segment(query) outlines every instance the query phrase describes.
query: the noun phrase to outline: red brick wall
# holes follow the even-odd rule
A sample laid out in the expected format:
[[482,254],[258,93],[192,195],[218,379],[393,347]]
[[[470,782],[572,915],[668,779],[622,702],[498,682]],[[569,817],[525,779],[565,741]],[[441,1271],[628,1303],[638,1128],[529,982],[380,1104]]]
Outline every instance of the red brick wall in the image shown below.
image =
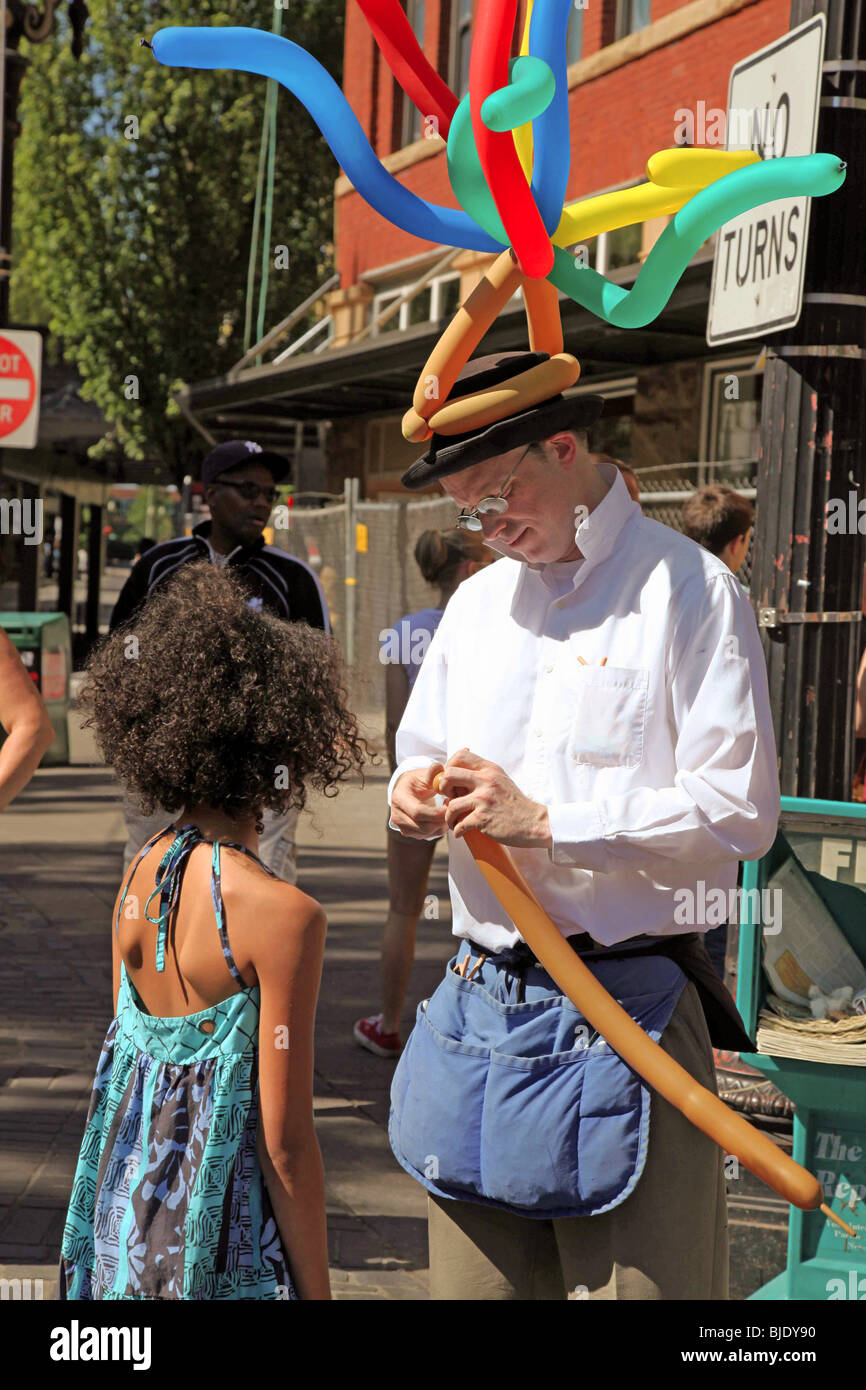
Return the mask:
[[[567,195],[569,199],[640,176],[651,153],[674,144],[676,109],[695,108],[702,99],[708,108],[726,106],[729,72],[735,61],[786,33],[789,27],[790,0],[756,0],[739,11],[584,84],[570,94],[572,169]],[[409,235],[381,218],[354,192],[337,200],[336,256],[344,287],[354,283],[363,271],[416,255],[434,245]],[[379,118],[373,123],[372,100],[373,61],[371,37],[355,0],[348,0],[347,13],[344,91],[367,132],[375,128],[375,147],[380,156],[386,153],[394,123],[394,82],[384,60],[378,64]],[[455,207],[443,152],[399,172],[400,182],[430,201]],[[584,12],[584,57],[611,42],[615,0],[593,0]],[[446,0],[427,0],[425,51],[436,62],[445,49],[440,25],[450,7]],[[682,6],[675,0],[653,0],[653,20]]]

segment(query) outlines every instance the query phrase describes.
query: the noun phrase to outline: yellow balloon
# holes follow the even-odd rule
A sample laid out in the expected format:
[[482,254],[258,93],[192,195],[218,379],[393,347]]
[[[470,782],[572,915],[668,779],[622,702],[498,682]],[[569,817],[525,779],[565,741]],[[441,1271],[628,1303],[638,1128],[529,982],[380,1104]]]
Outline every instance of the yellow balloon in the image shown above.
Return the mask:
[[[533,151],[532,128],[531,122],[527,122],[512,131],[516,151],[527,183],[531,183],[533,164]],[[529,54],[529,41],[530,29],[534,0],[528,0],[526,17],[520,49],[520,56],[525,56]]]
[[656,152],[646,164],[650,182],[573,203],[566,206],[552,240],[556,246],[569,246],[577,241],[653,218],[677,212],[695,193],[728,173],[756,162],[760,157],[753,151],[724,151],[680,147]]
[[759,161],[759,155],[754,150],[728,151],[712,149],[677,147],[660,151],[650,157],[646,167],[647,176],[654,184],[669,187],[702,188],[728,173]]
[[564,209],[560,222],[552,239],[555,246],[568,246],[581,240],[655,217],[678,211],[695,192],[693,188],[685,189],[660,188],[650,182],[570,204]]

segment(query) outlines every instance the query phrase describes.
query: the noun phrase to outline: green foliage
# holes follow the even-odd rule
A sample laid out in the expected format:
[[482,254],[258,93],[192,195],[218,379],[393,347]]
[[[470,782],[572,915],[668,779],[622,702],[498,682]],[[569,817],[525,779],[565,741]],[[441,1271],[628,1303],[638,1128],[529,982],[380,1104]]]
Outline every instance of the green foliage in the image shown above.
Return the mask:
[[[101,444],[134,459],[159,458],[178,481],[204,446],[168,400],[179,381],[193,381],[221,374],[241,356],[246,282],[266,80],[250,74],[162,67],[138,41],[167,24],[272,26],[272,6],[265,0],[129,0],[90,0],[85,52],[77,63],[69,51],[66,21],[60,12],[56,36],[29,50],[20,108],[22,132],[16,145],[13,318],[30,319],[42,312],[84,381],[83,394],[96,403],[113,426],[114,441]],[[266,324],[273,324],[318,287],[330,272],[335,160],[300,102],[280,88],[272,242],[289,248],[289,269],[277,269],[271,252]],[[293,0],[282,16],[282,33],[311,52],[341,81],[343,0]]]

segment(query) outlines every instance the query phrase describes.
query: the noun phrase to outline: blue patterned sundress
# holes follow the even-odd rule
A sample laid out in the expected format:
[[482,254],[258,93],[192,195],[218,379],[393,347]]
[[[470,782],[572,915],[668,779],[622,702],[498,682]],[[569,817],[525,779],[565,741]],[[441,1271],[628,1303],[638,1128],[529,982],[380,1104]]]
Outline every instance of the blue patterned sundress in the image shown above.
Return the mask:
[[[220,843],[207,841],[194,824],[163,829],[142,848],[127,878],[114,926],[115,932],[135,867],[155,842],[171,831],[174,837],[158,868],[144,915],[157,926],[156,966],[163,971],[168,925],[191,849],[200,842],[213,844],[211,891],[223,954],[240,991],[217,1005],[185,1017],[151,1017],[121,963],[117,1015],[109,1027],[98,1065],[61,1246],[60,1300],[143,1299],[298,1299],[257,1155],[259,987],[245,987],[229,948],[220,884]],[[277,876],[243,845],[222,842],[251,856],[272,878]],[[155,893],[160,892],[160,917],[146,916]]]

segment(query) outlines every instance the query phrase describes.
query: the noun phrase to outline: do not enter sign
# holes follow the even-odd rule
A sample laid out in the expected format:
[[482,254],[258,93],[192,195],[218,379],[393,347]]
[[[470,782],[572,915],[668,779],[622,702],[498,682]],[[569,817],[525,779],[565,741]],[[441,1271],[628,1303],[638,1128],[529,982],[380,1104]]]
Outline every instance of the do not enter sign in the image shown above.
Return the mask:
[[36,445],[38,433],[42,338],[40,334],[29,331],[7,330],[0,334],[0,439],[3,447],[32,448]]

